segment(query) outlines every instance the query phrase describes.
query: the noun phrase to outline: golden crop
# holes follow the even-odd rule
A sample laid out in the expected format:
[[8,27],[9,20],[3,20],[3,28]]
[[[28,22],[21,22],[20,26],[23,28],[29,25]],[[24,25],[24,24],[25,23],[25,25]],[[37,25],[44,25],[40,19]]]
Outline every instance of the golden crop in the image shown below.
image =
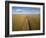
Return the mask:
[[38,14],[12,14],[12,30],[15,31],[19,31],[32,30],[39,30],[40,28],[40,15]]

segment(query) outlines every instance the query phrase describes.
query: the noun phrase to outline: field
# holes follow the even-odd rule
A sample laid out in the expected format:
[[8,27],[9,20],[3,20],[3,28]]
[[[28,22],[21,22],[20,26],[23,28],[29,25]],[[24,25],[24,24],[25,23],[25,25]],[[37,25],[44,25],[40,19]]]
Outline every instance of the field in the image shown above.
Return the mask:
[[38,14],[12,14],[12,31],[20,31],[33,30],[40,30],[40,15]]

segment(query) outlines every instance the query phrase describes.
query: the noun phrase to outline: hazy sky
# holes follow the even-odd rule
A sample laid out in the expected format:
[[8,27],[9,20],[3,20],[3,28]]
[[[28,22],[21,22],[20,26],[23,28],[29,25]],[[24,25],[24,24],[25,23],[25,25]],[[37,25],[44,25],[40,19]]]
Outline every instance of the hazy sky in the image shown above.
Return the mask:
[[40,12],[40,8],[30,7],[14,7],[16,6],[12,7],[12,14],[39,14]]

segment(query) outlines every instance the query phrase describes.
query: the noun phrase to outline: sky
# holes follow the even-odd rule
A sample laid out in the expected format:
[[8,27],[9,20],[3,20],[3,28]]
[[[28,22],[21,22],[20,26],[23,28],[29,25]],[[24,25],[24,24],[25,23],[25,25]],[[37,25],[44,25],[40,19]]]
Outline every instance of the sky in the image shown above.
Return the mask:
[[40,8],[32,7],[19,7],[13,6],[12,9],[12,14],[40,14]]

